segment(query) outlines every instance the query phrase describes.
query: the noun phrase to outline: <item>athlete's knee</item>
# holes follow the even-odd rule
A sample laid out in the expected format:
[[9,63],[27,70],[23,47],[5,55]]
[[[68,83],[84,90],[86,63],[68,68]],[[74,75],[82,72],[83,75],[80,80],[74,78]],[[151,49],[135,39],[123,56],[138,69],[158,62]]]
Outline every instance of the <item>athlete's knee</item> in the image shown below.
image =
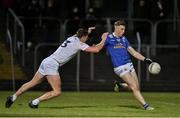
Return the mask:
[[132,91],[139,91],[139,87],[134,84],[130,84],[129,87]]
[[54,93],[54,96],[58,96],[61,95],[61,91],[59,90],[57,91],[52,92]]
[[31,87],[32,85],[32,84],[29,80],[29,82],[23,84],[21,87]]

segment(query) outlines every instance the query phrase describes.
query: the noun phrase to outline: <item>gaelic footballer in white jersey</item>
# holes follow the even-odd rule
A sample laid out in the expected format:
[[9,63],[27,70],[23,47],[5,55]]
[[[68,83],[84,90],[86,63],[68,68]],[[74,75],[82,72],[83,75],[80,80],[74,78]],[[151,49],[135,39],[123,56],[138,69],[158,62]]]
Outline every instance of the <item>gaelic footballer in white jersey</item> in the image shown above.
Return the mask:
[[90,46],[85,43],[81,42],[77,36],[73,36],[71,37],[70,37],[62,43],[59,47],[50,57],[56,60],[60,65],[61,66],[67,62],[76,55],[77,52],[81,50],[83,51]]
[[58,71],[58,68],[70,60],[78,51],[82,50],[88,52],[94,53],[98,53],[103,47],[105,43],[108,33],[103,33],[101,37],[102,40],[97,44],[94,46],[90,46],[84,43],[86,42],[88,38],[88,34],[95,28],[93,27],[91,27],[87,30],[83,29],[79,29],[76,34],[75,36],[70,37],[63,42],[53,54],[43,60],[40,65],[39,68],[32,79],[32,80],[24,84],[12,95],[8,97],[7,98],[5,105],[6,108],[10,108],[13,103],[14,103],[18,96],[25,92],[36,85],[40,83],[45,79],[47,79],[47,80],[50,85],[52,89],[51,91],[47,92],[33,100],[29,102],[29,107],[34,108],[38,108],[39,103],[43,101],[45,101],[51,99],[60,95],[62,91],[61,90],[61,78]]
[[80,41],[80,40],[77,36],[74,36],[70,37],[62,43],[54,53],[48,57],[44,59],[40,65],[39,69],[37,70],[43,75],[57,75],[59,74],[58,69],[58,68],[66,63],[76,55],[78,51],[82,50],[83,51],[89,47],[90,46],[85,43]]

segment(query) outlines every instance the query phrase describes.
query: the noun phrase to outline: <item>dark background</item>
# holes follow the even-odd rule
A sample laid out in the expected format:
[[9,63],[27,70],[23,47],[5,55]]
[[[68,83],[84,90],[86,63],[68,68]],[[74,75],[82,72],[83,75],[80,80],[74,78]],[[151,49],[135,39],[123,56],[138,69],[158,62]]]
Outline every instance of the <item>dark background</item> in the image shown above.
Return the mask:
[[[139,32],[141,37],[141,53],[160,63],[162,67],[162,72],[158,75],[149,75],[147,71],[147,65],[141,62],[141,72],[139,77],[141,78],[141,88],[145,91],[180,91],[180,81],[179,77],[180,63],[179,64],[180,56],[180,41],[179,8],[180,2],[177,0],[72,0],[1,0],[0,3],[0,70],[0,90],[7,90],[12,89],[12,79],[11,64],[10,45],[7,34],[7,29],[9,29],[13,40],[13,50],[15,74],[15,88],[17,88],[25,82],[30,80],[36,70],[43,58],[49,56],[58,46],[61,43],[69,36],[73,35],[79,27],[87,28],[91,26],[96,26],[96,30],[90,35],[90,39],[87,43],[90,45],[98,43],[100,41],[100,37],[102,33],[107,31],[112,32],[113,30],[113,22],[119,19],[123,19],[127,22],[126,35],[133,46],[137,49],[138,45],[136,32]],[[114,80],[119,80],[113,71],[109,57],[104,48],[101,53],[93,55],[94,63],[91,63],[91,54],[81,52],[80,62],[80,90],[93,91],[112,91],[113,83]],[[77,59],[76,57],[59,69],[63,84],[63,90],[72,91],[77,90],[77,82],[76,77],[77,65]],[[46,82],[41,85],[34,88],[35,90],[50,89]],[[24,54],[26,63],[22,64],[22,56],[23,44],[25,47]],[[17,20],[18,18],[24,28],[24,45],[23,43],[22,28]],[[91,77],[92,71],[90,67],[94,64],[93,77]],[[137,72],[137,61],[133,60]],[[12,11],[17,18],[12,15],[11,11]],[[42,46],[43,42],[47,45]],[[38,47],[37,54],[35,52]],[[36,59],[38,63],[34,63]],[[155,48],[156,53],[153,52]]]

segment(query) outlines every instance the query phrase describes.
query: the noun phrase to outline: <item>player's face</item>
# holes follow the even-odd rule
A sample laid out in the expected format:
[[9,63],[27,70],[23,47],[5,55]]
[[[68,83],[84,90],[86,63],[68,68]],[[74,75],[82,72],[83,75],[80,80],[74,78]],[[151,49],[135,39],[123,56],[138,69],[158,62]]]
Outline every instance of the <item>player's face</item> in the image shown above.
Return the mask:
[[86,36],[81,37],[81,41],[84,42],[86,42],[88,39],[88,35]]
[[124,35],[125,31],[125,26],[123,25],[119,25],[121,26],[115,26],[115,33],[118,37],[122,37]]

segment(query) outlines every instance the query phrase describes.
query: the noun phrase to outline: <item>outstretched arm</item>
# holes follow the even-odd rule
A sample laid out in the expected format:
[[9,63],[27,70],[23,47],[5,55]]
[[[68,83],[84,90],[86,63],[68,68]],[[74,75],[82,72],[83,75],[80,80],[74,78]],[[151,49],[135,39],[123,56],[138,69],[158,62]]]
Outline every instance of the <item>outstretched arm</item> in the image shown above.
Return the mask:
[[148,64],[151,64],[153,61],[151,59],[144,57],[141,53],[137,52],[134,48],[130,47],[128,47],[128,52],[134,57],[139,60],[143,61]]
[[101,39],[101,42],[93,46],[89,47],[86,49],[84,50],[87,52],[89,52],[98,53],[103,47],[107,38],[108,33],[106,32],[107,33],[103,33],[101,37],[102,41]]

